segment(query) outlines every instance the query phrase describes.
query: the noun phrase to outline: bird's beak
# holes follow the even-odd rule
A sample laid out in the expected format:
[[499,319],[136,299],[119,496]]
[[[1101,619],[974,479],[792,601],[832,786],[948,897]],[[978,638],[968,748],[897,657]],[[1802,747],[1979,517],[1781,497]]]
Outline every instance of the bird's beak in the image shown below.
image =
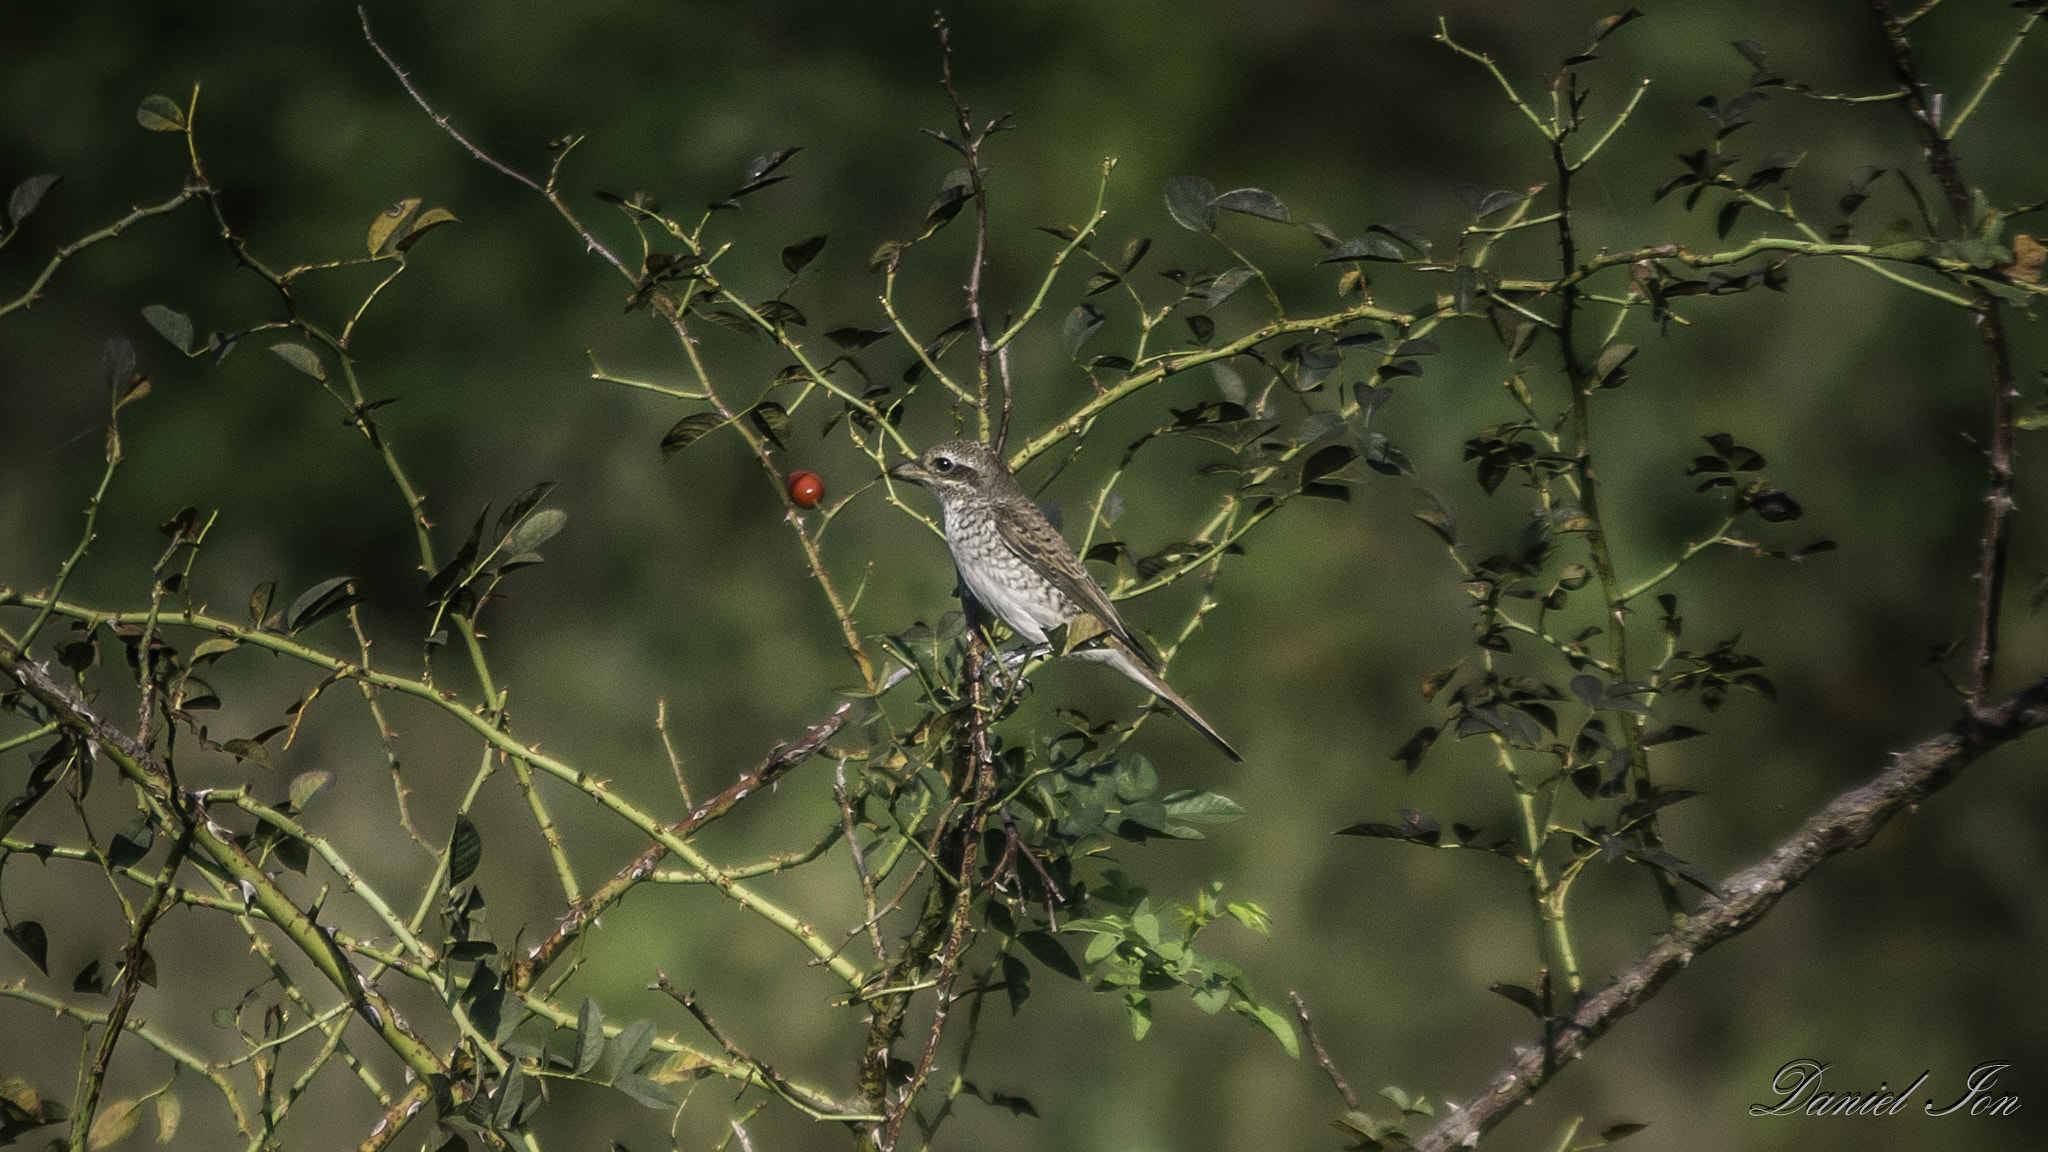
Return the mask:
[[895,466],[889,470],[889,474],[897,479],[909,482],[922,484],[928,479],[929,475],[918,461],[910,460]]

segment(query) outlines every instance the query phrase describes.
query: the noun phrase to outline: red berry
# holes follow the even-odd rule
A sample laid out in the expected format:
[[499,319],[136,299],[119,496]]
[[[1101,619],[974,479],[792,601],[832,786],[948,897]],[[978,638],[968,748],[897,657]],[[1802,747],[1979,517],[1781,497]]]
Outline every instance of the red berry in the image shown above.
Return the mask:
[[787,493],[791,502],[801,508],[808,509],[815,508],[825,497],[825,487],[823,482],[816,474],[806,471],[796,471],[789,475],[787,483]]

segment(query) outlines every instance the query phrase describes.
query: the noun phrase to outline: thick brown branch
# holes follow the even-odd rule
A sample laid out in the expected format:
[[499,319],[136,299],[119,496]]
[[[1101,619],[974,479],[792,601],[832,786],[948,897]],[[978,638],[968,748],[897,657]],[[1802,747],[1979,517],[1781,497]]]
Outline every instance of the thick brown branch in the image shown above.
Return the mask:
[[1465,1106],[1453,1112],[1415,1141],[1416,1152],[1443,1152],[1472,1145],[1514,1106],[1525,1101],[1618,1021],[1654,997],[1664,984],[1706,950],[1757,925],[1786,893],[1800,884],[1829,856],[1868,844],[1892,817],[1944,786],[1968,763],[2048,722],[2048,679],[2043,679],[1994,708],[1968,716],[1949,731],[1924,740],[1896,756],[1892,764],[1869,781],[1839,795],[1761,862],[1725,880],[1719,898],[1710,898],[1693,911],[1686,926],[1667,932],[1604,988],[1546,1027],[1547,1041],[1525,1048]]

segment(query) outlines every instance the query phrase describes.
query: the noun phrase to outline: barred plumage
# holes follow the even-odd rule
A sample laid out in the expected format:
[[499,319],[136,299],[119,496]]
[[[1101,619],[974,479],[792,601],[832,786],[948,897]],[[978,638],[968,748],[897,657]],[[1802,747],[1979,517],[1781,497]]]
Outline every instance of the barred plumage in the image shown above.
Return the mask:
[[1086,616],[1101,626],[1101,634],[1071,654],[1111,666],[1159,697],[1233,760],[1243,759],[1228,742],[1160,677],[1156,662],[1119,615],[1105,592],[988,445],[968,439],[939,444],[891,471],[895,477],[927,486],[941,502],[944,531],[965,591],[1019,636],[1035,644],[1047,643],[1047,632]]

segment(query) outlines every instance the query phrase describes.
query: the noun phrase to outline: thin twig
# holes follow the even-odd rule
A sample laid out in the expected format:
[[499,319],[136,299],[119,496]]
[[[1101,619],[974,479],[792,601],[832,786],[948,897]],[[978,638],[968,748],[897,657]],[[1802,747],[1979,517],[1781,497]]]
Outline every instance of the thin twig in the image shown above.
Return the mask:
[[376,38],[371,28],[365,7],[358,5],[358,13],[366,40],[406,90],[434,122],[476,159],[545,197],[582,237],[589,251],[595,252],[622,272],[632,275],[628,267],[588,230],[575,216],[554,189],[552,180],[545,185],[494,158],[455,128],[447,115],[437,112],[414,84],[409,74]]
[[[1985,514],[1979,545],[1974,634],[1964,694],[1970,708],[1980,708],[1990,688],[1995,670],[2014,501],[2015,407],[2017,393],[1999,300],[1984,287],[1975,286],[1970,301],[1979,338],[1986,354],[1990,388],[1990,437]],[[1867,0],[1885,35],[1895,76],[1908,101],[1913,125],[1921,140],[1930,169],[1942,187],[1952,213],[1966,237],[1977,227],[1969,218],[1971,196],[1927,90],[1919,78],[1904,25],[1886,0]]]
[[1320,1038],[1311,1020],[1304,1001],[1298,992],[1290,991],[1289,998],[1296,1010],[1297,1017],[1310,1041],[1312,1050],[1319,1064],[1329,1077],[1348,1109],[1355,1111],[1360,1109],[1361,1101],[1346,1079],[1337,1068]]
[[[585,925],[623,897],[634,885],[651,875],[657,865],[672,849],[670,845],[691,835],[704,824],[724,814],[749,795],[773,784],[786,772],[816,752],[839,730],[853,710],[854,700],[843,701],[826,719],[813,726],[797,744],[775,751],[761,765],[745,773],[725,790],[694,808],[681,820],[667,828],[667,842],[658,841],[621,869],[607,882],[567,909],[550,934],[530,950],[507,974],[508,986],[524,987],[549,966],[579,934]],[[715,871],[699,868],[711,879]]]

